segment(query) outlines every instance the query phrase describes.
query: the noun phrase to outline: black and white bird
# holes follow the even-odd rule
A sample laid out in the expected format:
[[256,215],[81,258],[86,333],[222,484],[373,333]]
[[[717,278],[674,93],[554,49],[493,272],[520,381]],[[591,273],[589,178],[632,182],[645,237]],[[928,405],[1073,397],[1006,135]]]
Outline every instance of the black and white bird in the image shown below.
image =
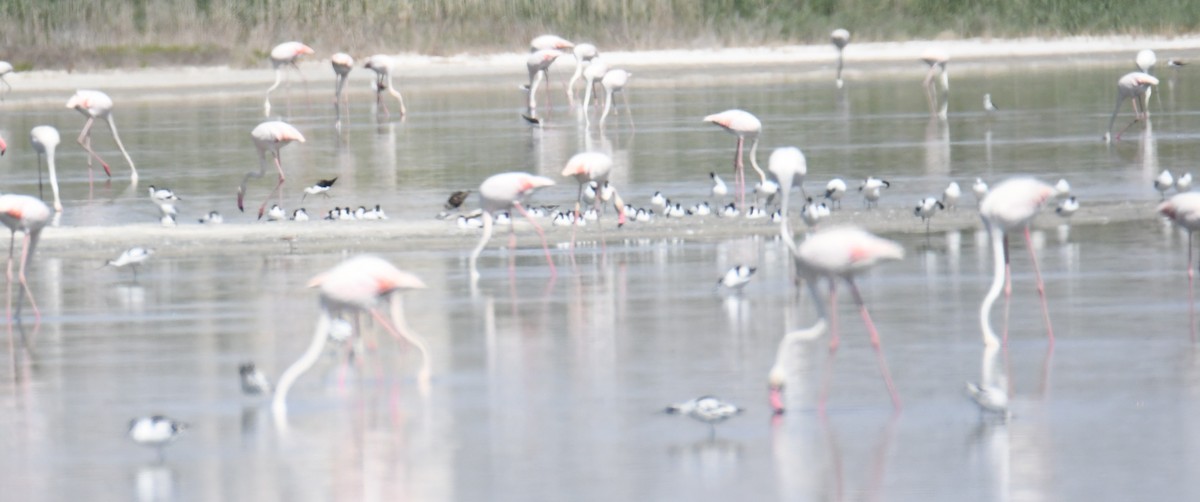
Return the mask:
[[1165,200],[1165,193],[1169,190],[1174,187],[1175,180],[1169,170],[1164,169],[1155,179],[1153,183],[1154,188],[1159,191],[1162,199]]
[[210,212],[204,217],[199,219],[199,223],[204,224],[219,224],[223,223],[223,216],[218,212],[214,210]]
[[182,200],[171,190],[166,188],[156,188],[153,184],[148,187],[149,194],[152,200],[157,203]]
[[1054,186],[1055,192],[1055,196],[1058,200],[1062,200],[1068,198],[1071,194],[1071,187],[1068,181],[1064,178],[1060,178]]
[[928,236],[931,220],[937,211],[945,208],[944,204],[935,197],[928,197],[921,200],[915,208],[914,215],[920,217],[927,227],[926,233]]
[[304,208],[297,208],[293,213],[291,219],[298,222],[305,222],[311,220],[307,212]]
[[750,206],[747,210],[745,214],[745,218],[750,219],[760,219],[764,218],[768,216],[765,210],[762,209],[755,206]]
[[942,196],[942,202],[946,209],[955,209],[960,198],[961,198],[962,192],[960,185],[956,181],[951,181],[948,186],[944,190]]
[[117,258],[106,262],[106,266],[112,266],[116,268],[120,268],[129,265],[132,269],[135,283],[137,279],[137,266],[141,263],[145,261],[155,253],[154,249],[139,246],[130,248],[126,250]]
[[742,409],[733,404],[725,402],[714,396],[703,396],[684,402],[670,405],[665,409],[666,413],[684,415],[713,426],[741,413]]
[[985,92],[983,100],[983,106],[985,111],[990,114],[998,111],[999,110],[994,104],[991,98],[991,95]]
[[459,190],[461,191],[456,191],[451,194],[444,205],[445,210],[453,210],[459,208],[465,201],[472,191],[469,190]]
[[841,203],[840,202],[847,189],[845,181],[839,178],[836,178],[829,181],[826,186],[825,194],[825,198],[830,200],[831,206],[840,207]]
[[741,291],[750,281],[756,272],[757,268],[743,265],[738,265],[729,269],[717,282],[718,286],[724,287],[733,290]]
[[976,198],[978,204],[987,194],[989,190],[988,184],[981,179],[977,177],[975,181],[972,186],[972,191]]
[[163,446],[175,440],[182,432],[188,428],[188,424],[159,415],[135,418],[129,422],[128,436],[136,443],[143,445],[157,448],[161,460]]
[[1070,217],[1078,210],[1080,206],[1075,196],[1071,196],[1059,203],[1056,209],[1056,213],[1060,216],[1066,218]]
[[655,191],[651,198],[651,204],[658,207],[666,207],[668,203],[667,198],[659,191]]
[[741,213],[736,206],[736,204],[731,202],[731,203],[723,207],[719,215],[723,217],[738,217]]
[[890,187],[890,183],[888,181],[873,177],[867,177],[859,188],[863,195],[865,204],[868,209],[872,207],[877,207],[880,198],[882,193],[882,189]]
[[1193,180],[1192,176],[1190,172],[1185,172],[1176,178],[1175,183],[1175,188],[1178,193],[1187,192],[1191,190]]
[[831,212],[824,202],[817,203],[810,197],[802,208],[801,213],[801,218],[809,228],[814,228],[818,225],[819,221],[831,215]]
[[301,203],[307,195],[315,195],[320,194],[329,197],[328,193],[338,178],[336,177],[326,180],[320,180],[314,185],[304,188],[304,195],[302,196]]
[[286,211],[281,207],[277,204],[273,204],[267,213],[268,221],[279,221],[286,220],[287,216]]
[[251,362],[240,364],[239,369],[241,388],[244,394],[253,396],[262,395],[270,395],[272,391],[272,387],[266,376],[254,366],[256,365]]
[[726,184],[716,172],[710,172],[710,178],[712,179],[713,185],[710,190],[711,195],[720,197],[728,194],[728,188]]
[[995,386],[983,386],[969,382],[966,385],[966,393],[980,408],[982,412],[997,414],[1006,419],[1011,417],[1008,406],[1008,399],[1006,390]]
[[1172,68],[1179,68],[1189,64],[1183,60],[1174,58],[1170,58],[1167,62],[1167,65]]

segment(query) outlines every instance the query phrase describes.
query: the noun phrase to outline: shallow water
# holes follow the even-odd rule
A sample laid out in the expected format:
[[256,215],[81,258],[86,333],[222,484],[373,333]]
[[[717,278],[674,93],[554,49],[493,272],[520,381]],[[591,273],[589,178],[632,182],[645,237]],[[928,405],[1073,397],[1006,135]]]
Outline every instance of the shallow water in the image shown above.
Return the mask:
[[[274,379],[305,349],[316,315],[316,295],[303,284],[356,250],[325,253],[163,252],[138,272],[95,268],[117,250],[100,249],[91,261],[47,250],[30,274],[44,322],[14,329],[0,397],[0,480],[12,500],[140,499],[463,499],[467,500],[672,499],[750,495],[756,499],[1089,500],[1134,492],[1145,500],[1194,499],[1198,429],[1191,418],[1200,392],[1200,361],[1189,325],[1184,236],[1148,216],[1141,222],[1045,230],[1034,234],[1058,342],[1049,352],[1025,247],[1016,245],[1009,348],[998,365],[1008,374],[1015,418],[1006,424],[982,419],[961,388],[980,377],[978,304],[990,282],[991,259],[985,239],[973,232],[892,235],[908,249],[908,258],[865,273],[858,281],[878,327],[905,411],[894,415],[861,321],[843,294],[841,304],[842,349],[830,360],[824,338],[798,349],[788,383],[788,414],[770,417],[765,380],[782,332],[812,323],[810,299],[793,291],[783,245],[771,238],[626,241],[611,233],[603,249],[589,227],[573,268],[565,250],[555,251],[559,274],[552,278],[538,249],[484,252],[478,288],[468,282],[465,250],[422,249],[382,255],[423,278],[430,288],[404,296],[409,325],[429,339],[435,378],[425,394],[414,379],[418,356],[368,327],[369,349],[352,363],[333,349],[292,390],[287,431],[277,427],[266,403],[240,395],[237,364],[252,359]],[[403,122],[375,122],[364,94],[354,94],[352,121],[338,134],[319,86],[293,87],[289,118],[310,140],[284,149],[287,207],[293,207],[303,185],[338,174],[334,198],[309,208],[382,203],[394,218],[428,218],[451,190],[472,187],[493,171],[524,169],[552,175],[580,148],[610,148],[623,170],[615,176],[631,202],[644,206],[655,189],[689,203],[707,196],[707,171],[728,172],[734,139],[699,118],[735,105],[757,113],[766,126],[760,160],[773,145],[796,144],[808,154],[811,190],[833,174],[855,179],[874,173],[894,181],[881,206],[903,207],[955,180],[1036,172],[1049,181],[1065,175],[1083,200],[1155,200],[1149,181],[1162,168],[1187,168],[1196,156],[1197,89],[1165,79],[1150,135],[1136,125],[1123,143],[1105,147],[1100,139],[1125,62],[1036,67],[1038,82],[1029,83],[1030,66],[974,67],[954,75],[950,121],[930,123],[918,83],[923,71],[852,78],[842,94],[829,83],[775,78],[737,84],[669,86],[668,72],[647,72],[647,89],[629,88],[635,125],[611,117],[606,134],[579,128],[570,112],[556,107],[544,129],[521,124],[517,81],[490,92],[405,89],[411,115]],[[65,136],[60,159],[68,226],[156,221],[156,210],[140,192],[149,184],[169,185],[183,196],[181,225],[216,207],[237,222],[233,200],[240,174],[257,163],[247,132],[260,121],[261,100],[200,98],[171,104],[118,103],[117,124],[142,173],[138,193],[127,188],[126,167],[100,124],[94,141],[115,169],[115,181],[88,186],[83,153],[70,142],[83,118],[68,110],[15,110],[5,115],[9,192],[36,192],[35,159],[19,133],[41,123],[56,124]],[[155,412],[192,424],[158,463],[154,451],[134,446],[124,434],[129,418]],[[666,404],[712,393],[747,408],[745,413],[714,428],[660,412]],[[741,295],[722,295],[713,285],[723,270],[740,263],[757,265],[759,274]],[[536,201],[564,205],[575,195],[573,185],[539,193]],[[251,184],[250,208],[271,189],[271,174]],[[982,92],[990,92],[1003,111],[990,119],[979,108]],[[824,378],[829,380],[827,414],[814,411]]]

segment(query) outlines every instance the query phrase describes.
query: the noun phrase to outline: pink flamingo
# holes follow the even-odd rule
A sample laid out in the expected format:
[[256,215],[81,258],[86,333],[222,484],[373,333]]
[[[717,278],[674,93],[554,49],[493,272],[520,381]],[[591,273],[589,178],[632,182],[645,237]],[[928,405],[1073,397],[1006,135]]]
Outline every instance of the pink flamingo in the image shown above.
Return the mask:
[[[596,91],[596,85],[600,83],[605,75],[610,71],[610,67],[607,62],[598,57],[592,59],[583,71],[583,77],[585,85],[585,91],[584,98],[580,107],[580,113],[587,117],[587,109],[591,101],[592,93]],[[599,97],[597,97],[597,106],[599,106]]]
[[36,126],[30,132],[32,146],[38,154],[39,164],[38,168],[39,178],[39,190],[41,190],[41,168],[40,164],[42,156],[46,157],[50,181],[52,188],[55,212],[62,212],[63,208],[60,200],[59,189],[56,173],[55,156],[56,147],[60,142],[59,132],[52,126]]
[[[533,226],[541,239],[546,259],[552,274],[556,275],[556,269],[549,252],[544,232],[523,207],[524,202],[538,189],[554,185],[555,181],[549,178],[538,176],[523,172],[508,172],[490,176],[480,185],[479,192],[481,203],[483,223],[483,233],[470,258],[470,273],[473,281],[478,279],[477,260],[492,235],[493,213],[514,208],[523,215]],[[510,242],[515,246],[515,232],[510,237]]]
[[743,148],[747,136],[753,139],[749,154],[751,166],[758,172],[761,178],[765,181],[765,175],[755,159],[762,125],[758,118],[748,112],[738,109],[732,109],[723,112],[707,116],[703,120],[704,122],[716,124],[737,137],[737,146],[734,158],[735,180],[739,193],[738,209],[745,210],[744,199],[745,186],[743,160]]
[[390,56],[382,54],[377,54],[369,57],[363,67],[369,69],[376,73],[376,82],[375,86],[377,97],[377,106],[383,110],[385,118],[391,115],[383,99],[382,93],[386,91],[398,100],[400,108],[399,114],[402,116],[406,115],[406,108],[401,93],[394,87],[392,71],[395,64],[394,58]]
[[[932,117],[946,119],[948,107],[949,90],[947,64],[950,58],[949,53],[939,47],[932,47],[923,52],[921,59],[929,66],[929,70],[924,80],[923,84]],[[940,84],[942,91],[941,99],[939,99],[937,88]]]
[[603,128],[606,119],[609,113],[614,107],[613,105],[614,95],[619,92],[623,101],[622,105],[629,117],[631,125],[633,121],[631,112],[629,110],[628,100],[624,90],[633,73],[620,69],[612,69],[606,73],[601,79],[601,86],[605,89],[606,97],[600,120],[600,127]]
[[566,91],[569,104],[573,105],[575,96],[574,91],[575,83],[582,78],[584,69],[589,65],[592,60],[599,56],[599,52],[595,45],[587,43],[581,43],[574,46],[572,50],[576,63],[574,72],[568,83]]
[[[575,214],[580,215],[582,197],[585,184],[592,184],[596,186],[595,207],[601,206],[603,188],[607,183],[613,167],[613,160],[609,155],[599,152],[584,152],[575,155],[569,159],[561,174],[565,177],[573,177],[579,184],[575,209]],[[626,216],[625,205],[616,189],[612,187],[613,197],[613,205],[618,214],[618,229],[626,223]],[[575,231],[578,225],[572,225],[572,251],[575,246]]]
[[[331,58],[331,66],[336,75],[335,94],[334,98],[335,114],[337,118],[336,123],[339,126],[341,121],[340,107],[343,100],[343,91],[344,85],[353,66],[354,61],[353,57],[345,53],[336,53]],[[348,108],[348,95],[345,99]]]
[[[427,387],[431,372],[426,344],[408,328],[404,318],[400,296],[394,293],[427,287],[416,275],[400,270],[390,263],[378,257],[363,255],[348,259],[331,269],[311,279],[308,284],[309,288],[318,288],[321,307],[317,325],[312,342],[303,355],[286,370],[280,378],[273,400],[272,406],[277,420],[286,416],[286,398],[290,388],[298,378],[312,366],[320,356],[328,339],[333,318],[343,312],[367,312],[394,337],[409,342],[421,352],[422,366],[418,373],[418,383]],[[386,299],[391,305],[390,319],[382,314],[379,308],[380,299]]]
[[[50,208],[38,198],[22,195],[6,194],[0,196],[0,221],[11,230],[10,253],[7,266],[7,289],[11,291],[13,260],[13,254],[15,247],[15,232],[22,231],[24,235],[22,252],[19,271],[19,281],[35,313],[36,322],[40,324],[40,312],[27,283],[26,268],[35,250],[41,232],[50,220],[51,215]],[[8,310],[8,320],[12,322],[11,301]]]
[[[831,353],[835,351],[840,343],[836,326],[836,280],[840,278],[848,284],[870,336],[884,380],[895,409],[901,409],[901,403],[890,376],[877,331],[853,279],[854,275],[883,262],[902,259],[905,251],[899,244],[854,227],[837,227],[815,232],[799,245],[794,254],[798,276],[811,282],[821,277],[827,278],[830,282],[831,324],[833,333],[830,345]],[[824,308],[818,302],[819,321],[823,321]],[[773,392],[772,402],[777,401]],[[823,408],[824,400],[823,395],[821,401]]]
[[281,187],[285,180],[285,175],[280,162],[280,149],[293,141],[305,142],[303,135],[294,127],[282,121],[268,121],[260,124],[252,130],[251,135],[259,154],[260,160],[260,168],[258,172],[251,171],[246,174],[238,190],[237,204],[240,211],[244,211],[243,203],[247,181],[251,178],[260,178],[265,174],[267,164],[266,155],[269,150],[273,154],[274,162],[279,174],[278,182],[274,189],[264,201],[258,212],[258,218],[261,219],[270,198],[281,191]]
[[100,117],[107,121],[115,141],[131,168],[131,183],[137,185],[138,175],[134,164],[123,145],[119,137],[112,114],[113,102],[109,96],[101,91],[89,90],[79,90],[66,102],[66,108],[74,109],[88,117],[77,141],[88,153],[89,181],[92,179],[91,174],[92,158],[100,162],[107,175],[111,177],[111,172],[109,166],[91,147],[91,139],[90,132],[95,120]]
[[1134,120],[1117,134],[1115,138],[1118,142],[1121,135],[1130,127],[1139,121],[1148,119],[1148,113],[1147,109],[1149,93],[1152,86],[1158,85],[1159,80],[1151,75],[1141,72],[1131,72],[1118,79],[1118,95],[1115,108],[1110,118],[1109,128],[1104,137],[1106,142],[1112,141],[1112,128],[1122,103],[1126,99],[1130,99],[1135,115]]
[[1188,269],[1187,273],[1189,282],[1189,305],[1194,306],[1194,280],[1195,270],[1193,266],[1193,234],[1196,230],[1200,230],[1200,192],[1183,192],[1172,197],[1158,206],[1157,211],[1188,232]]
[[[1054,338],[1044,287],[1030,235],[1029,225],[1046,201],[1054,197],[1056,192],[1053,186],[1031,178],[1012,178],[992,187],[980,203],[980,213],[992,243],[994,260],[994,275],[992,284],[981,305],[981,328],[985,345],[992,346],[999,343],[990,325],[990,311],[1003,283],[1007,299],[1011,293],[1011,271],[1008,252],[1008,233],[1022,230],[1033,264],[1037,289],[1042,305],[1049,343],[1053,346]],[[1002,342],[1007,343],[1007,331]]]
[[536,52],[540,50],[552,50],[563,51],[572,49],[576,46],[571,42],[559,36],[551,34],[544,34],[533,38],[530,43],[530,52]]
[[546,96],[548,105],[552,107],[550,103],[550,83],[548,73],[548,69],[562,53],[554,49],[546,49],[533,52],[527,57],[527,68],[529,76],[529,82],[527,86],[528,95],[526,120],[539,124],[541,120],[536,117],[536,93],[544,77],[546,84]]
[[805,200],[808,198],[803,186],[803,182],[807,172],[806,158],[797,147],[781,147],[773,151],[768,162],[768,170],[776,180],[782,193],[780,230],[782,238],[792,252],[796,252],[796,244],[788,222],[789,202],[790,191],[793,186],[799,186]]
[[271,50],[269,57],[275,72],[275,80],[272,86],[267,89],[264,104],[264,116],[269,116],[271,107],[269,99],[271,92],[275,90],[282,82],[285,69],[289,66],[293,68],[303,77],[303,75],[296,64],[296,60],[301,56],[314,54],[316,52],[312,48],[298,41],[280,43]]

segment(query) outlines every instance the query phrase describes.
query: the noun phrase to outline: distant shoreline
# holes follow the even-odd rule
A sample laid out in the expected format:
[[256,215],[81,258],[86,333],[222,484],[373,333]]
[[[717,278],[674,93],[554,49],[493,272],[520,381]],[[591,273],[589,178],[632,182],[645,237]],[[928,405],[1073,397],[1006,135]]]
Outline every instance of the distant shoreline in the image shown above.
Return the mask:
[[[858,75],[912,68],[926,48],[939,45],[951,53],[950,69],[955,72],[972,71],[986,62],[1005,61],[1026,64],[1055,61],[1065,56],[1092,58],[1102,63],[1126,57],[1131,63],[1136,51],[1148,48],[1157,51],[1161,64],[1173,57],[1189,60],[1200,59],[1200,34],[1176,37],[1141,37],[1123,36],[999,39],[930,40],[895,42],[850,43],[845,53],[849,81]],[[40,106],[48,103],[61,104],[75,89],[101,89],[121,100],[159,100],[183,97],[231,98],[262,94],[273,78],[273,72],[265,60],[259,69],[239,69],[226,66],[188,67],[158,67],[81,72],[52,71],[17,72],[6,77],[14,89],[6,98],[6,106]],[[794,78],[808,72],[815,78],[826,78],[823,69],[833,63],[836,53],[831,44],[700,50],[602,51],[602,56],[615,67],[637,70],[739,66],[781,66],[780,73]],[[398,53],[397,85],[404,88],[427,86],[472,88],[498,85],[497,80],[521,82],[526,78],[525,53],[465,54],[445,57]],[[300,64],[312,92],[327,86],[332,88],[333,74],[329,67],[329,49],[316,47],[318,56]],[[573,68],[572,58],[566,55],[551,70],[561,77]],[[356,67],[350,79],[368,82],[370,72]],[[721,72],[714,72],[713,78],[722,78]]]

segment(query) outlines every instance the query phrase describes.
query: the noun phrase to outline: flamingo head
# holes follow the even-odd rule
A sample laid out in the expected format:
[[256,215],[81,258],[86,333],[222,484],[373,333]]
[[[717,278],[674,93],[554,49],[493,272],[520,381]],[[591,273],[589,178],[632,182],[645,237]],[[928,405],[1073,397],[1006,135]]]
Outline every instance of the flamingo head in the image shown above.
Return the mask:
[[66,108],[71,109],[86,109],[88,106],[88,102],[87,98],[77,93],[68,100],[66,104]]
[[5,141],[1,136],[0,138],[0,155],[2,155],[6,152],[7,148],[7,145]]
[[783,392],[785,385],[785,375],[781,368],[772,368],[768,378],[769,388],[769,400],[771,408],[774,414],[780,414],[784,413],[785,409],[783,402]]
[[1156,211],[1164,216],[1171,219],[1176,219],[1177,209],[1171,200],[1166,200],[1168,201],[1163,202],[1157,207]]
[[522,194],[526,194],[531,193],[536,190],[542,188],[555,185],[555,181],[547,177],[529,175],[520,181],[519,190]]

